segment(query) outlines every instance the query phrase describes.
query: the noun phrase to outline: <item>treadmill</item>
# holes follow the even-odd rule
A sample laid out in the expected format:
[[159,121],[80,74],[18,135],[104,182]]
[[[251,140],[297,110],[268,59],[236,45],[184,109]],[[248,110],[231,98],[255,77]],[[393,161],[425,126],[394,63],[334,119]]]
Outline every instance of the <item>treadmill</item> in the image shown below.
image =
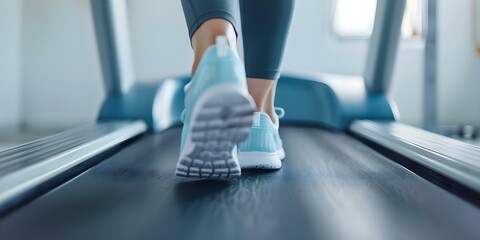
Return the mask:
[[76,128],[0,152],[0,239],[480,239],[480,148],[397,122],[398,114],[387,93],[396,55],[405,0],[377,0],[376,17],[364,76],[343,76],[315,73],[286,73],[279,82],[276,105],[284,107],[287,113],[280,131],[287,156],[279,171],[243,171],[240,178],[228,181],[196,180],[178,178],[173,174],[179,151],[181,128],[179,119],[183,106],[183,88],[189,77],[172,77],[153,83],[144,84],[134,82],[128,39],[125,0],[91,0],[92,7],[107,97],[99,112],[98,122]]

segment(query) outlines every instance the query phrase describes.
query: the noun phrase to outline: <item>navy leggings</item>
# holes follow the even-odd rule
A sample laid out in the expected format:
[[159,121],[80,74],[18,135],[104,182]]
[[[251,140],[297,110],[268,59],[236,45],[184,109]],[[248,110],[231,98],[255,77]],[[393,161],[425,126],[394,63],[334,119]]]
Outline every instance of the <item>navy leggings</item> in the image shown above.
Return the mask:
[[247,77],[252,78],[270,79],[277,80],[280,76],[280,69],[285,45],[293,11],[294,0],[182,0],[182,5],[188,28],[190,37],[191,38],[197,29],[207,20],[218,18],[228,20],[238,33],[238,21],[236,17],[237,6],[240,6],[241,23],[244,47],[244,51],[245,65]]

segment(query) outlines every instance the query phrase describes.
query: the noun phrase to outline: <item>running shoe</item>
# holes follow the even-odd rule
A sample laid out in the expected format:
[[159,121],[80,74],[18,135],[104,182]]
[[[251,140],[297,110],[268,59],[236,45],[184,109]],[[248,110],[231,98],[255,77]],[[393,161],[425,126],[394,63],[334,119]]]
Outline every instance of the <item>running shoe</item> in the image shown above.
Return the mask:
[[236,145],[247,138],[251,129],[253,112],[255,104],[248,92],[244,67],[240,59],[230,48],[226,36],[219,36],[216,40],[216,44],[208,48],[204,54],[190,83],[185,86],[185,108],[181,117],[183,124],[180,154],[176,169],[176,175],[181,177],[211,179],[222,179],[240,177],[241,171],[238,159]]
[[[279,134],[279,124],[275,125],[267,114],[260,112],[255,112],[253,118],[253,125],[249,136],[246,141],[243,142],[238,145],[238,155],[242,169],[280,169],[282,166],[282,161],[285,157],[285,153],[283,148],[283,144]],[[282,108],[274,108],[279,120],[286,114]]]

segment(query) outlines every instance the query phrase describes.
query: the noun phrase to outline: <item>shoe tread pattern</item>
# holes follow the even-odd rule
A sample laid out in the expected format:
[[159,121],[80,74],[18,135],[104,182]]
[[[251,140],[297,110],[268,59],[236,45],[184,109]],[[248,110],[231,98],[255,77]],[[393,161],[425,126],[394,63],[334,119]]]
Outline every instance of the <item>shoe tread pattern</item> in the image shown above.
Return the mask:
[[195,147],[179,161],[176,171],[177,176],[193,178],[222,179],[239,177],[241,173],[240,165],[233,152],[237,143],[241,142],[247,139],[249,133],[252,125],[253,107],[250,101],[244,96],[240,94],[230,94],[226,93],[212,97],[204,103],[196,117],[194,116],[191,126],[190,138]]

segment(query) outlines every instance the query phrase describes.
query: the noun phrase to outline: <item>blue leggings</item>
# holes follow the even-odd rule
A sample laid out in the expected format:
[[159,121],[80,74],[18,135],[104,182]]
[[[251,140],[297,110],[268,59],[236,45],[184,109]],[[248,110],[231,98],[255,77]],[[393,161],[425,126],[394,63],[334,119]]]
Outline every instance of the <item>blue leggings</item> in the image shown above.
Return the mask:
[[285,45],[293,11],[294,0],[182,0],[182,5],[188,28],[190,37],[191,38],[195,32],[205,21],[216,18],[224,19],[230,22],[234,27],[236,32],[238,32],[238,21],[235,13],[238,5],[240,6],[241,22],[244,47],[244,53],[246,73],[248,78],[256,78],[277,80],[280,76],[280,69]]

